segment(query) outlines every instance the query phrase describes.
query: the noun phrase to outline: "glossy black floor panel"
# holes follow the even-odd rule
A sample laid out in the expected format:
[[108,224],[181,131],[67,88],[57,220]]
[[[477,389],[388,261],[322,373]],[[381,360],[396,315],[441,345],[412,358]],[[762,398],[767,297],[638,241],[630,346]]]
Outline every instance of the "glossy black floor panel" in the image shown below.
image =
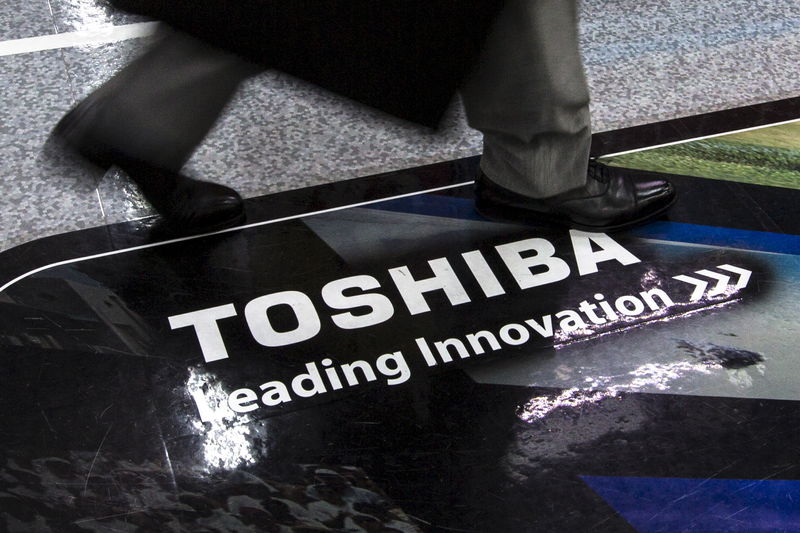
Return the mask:
[[[471,194],[477,160],[472,158],[249,200],[247,225],[208,236],[165,235],[153,218],[34,241],[1,254],[0,296],[3,393],[0,397],[0,530],[18,531],[795,531],[799,523],[800,473],[796,454],[800,440],[797,336],[800,332],[799,189],[676,175],[679,201],[665,217],[640,229],[611,235],[492,223],[476,215]],[[687,137],[707,135],[712,116],[682,123]],[[774,103],[759,115],[787,117],[797,102]],[[621,150],[637,148],[623,131],[603,138]],[[649,131],[658,145],[664,124],[636,132],[636,143]]]

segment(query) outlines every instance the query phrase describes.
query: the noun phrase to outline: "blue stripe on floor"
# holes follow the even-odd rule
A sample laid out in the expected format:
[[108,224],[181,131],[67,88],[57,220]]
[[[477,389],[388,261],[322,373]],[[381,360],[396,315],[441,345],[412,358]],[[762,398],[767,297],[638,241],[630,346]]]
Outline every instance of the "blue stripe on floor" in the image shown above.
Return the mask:
[[800,531],[800,481],[779,480],[704,479],[582,476],[583,480],[640,533],[700,532],[705,533],[724,532],[728,533],[791,532]]
[[[685,243],[699,244],[778,253],[800,255],[800,236],[795,235],[736,229],[663,221],[657,221],[633,230],[630,234],[643,238]],[[467,198],[459,198],[428,194],[391,200],[374,204],[370,208],[396,212],[480,221],[485,220],[474,210],[474,200]]]
[[432,194],[424,194],[405,197],[372,204],[370,207],[375,209],[412,214],[444,217],[471,220],[486,220],[475,211],[474,200],[467,198],[460,198],[443,196]]
[[796,235],[746,230],[672,222],[657,221],[631,231],[632,234],[644,238],[727,247],[788,254],[800,255],[800,236]]

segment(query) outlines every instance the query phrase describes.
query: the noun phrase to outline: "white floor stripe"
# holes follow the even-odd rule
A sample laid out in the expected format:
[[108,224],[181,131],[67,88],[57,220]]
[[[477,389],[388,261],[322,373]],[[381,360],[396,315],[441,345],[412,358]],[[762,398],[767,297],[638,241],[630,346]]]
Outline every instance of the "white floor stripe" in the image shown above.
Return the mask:
[[316,215],[330,213],[351,208],[362,207],[382,202],[430,193],[472,185],[474,180],[460,183],[413,192],[325,209],[313,212],[303,213],[280,218],[243,225],[214,232],[189,236],[117,250],[86,256],[74,258],[42,266],[17,277],[0,287],[0,293],[4,291],[21,280],[40,272],[56,267],[88,260],[117,255],[129,252],[157,247],[182,242],[194,240],[209,236],[216,235],[253,228]]
[[[308,213],[302,213],[282,218],[253,223],[206,234],[195,235],[124,249],[71,259],[42,266],[17,277],[0,287],[0,293],[19,281],[39,272],[59,266],[97,258],[109,256],[191,240],[202,238],[211,235],[226,233],[295,219],[357,207],[361,207],[380,202],[471,185],[474,181],[469,181],[456,184],[384,198],[361,202]],[[776,123],[690,139],[611,154],[601,156],[609,157],[658,148],[737,133],[752,131],[800,121],[795,119]],[[692,244],[682,243],[689,246]],[[662,242],[656,240],[652,242]]]
[[731,131],[688,139],[671,142],[658,145],[653,145],[641,148],[630,150],[609,154],[603,154],[600,158],[605,158],[619,156],[633,153],[682,144],[713,138],[763,129],[797,122],[800,122],[800,119],[792,119],[790,120],[774,123]]
[[144,22],[133,24],[114,26],[91,30],[41,36],[0,42],[0,56],[5,56],[86,45],[93,45],[111,43],[148,36],[154,33],[158,22]]

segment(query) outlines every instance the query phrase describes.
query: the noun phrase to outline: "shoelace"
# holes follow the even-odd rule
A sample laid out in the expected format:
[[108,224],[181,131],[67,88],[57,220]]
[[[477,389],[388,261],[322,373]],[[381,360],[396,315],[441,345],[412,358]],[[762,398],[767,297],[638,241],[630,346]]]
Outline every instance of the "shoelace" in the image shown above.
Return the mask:
[[593,159],[589,160],[588,172],[588,176],[592,179],[604,184],[608,184],[610,179],[610,175],[608,167],[605,165],[600,163]]

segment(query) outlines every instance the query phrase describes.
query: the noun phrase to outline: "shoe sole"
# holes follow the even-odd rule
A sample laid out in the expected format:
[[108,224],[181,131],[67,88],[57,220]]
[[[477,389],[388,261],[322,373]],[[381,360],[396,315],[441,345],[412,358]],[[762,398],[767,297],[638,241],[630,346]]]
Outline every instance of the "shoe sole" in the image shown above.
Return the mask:
[[173,223],[162,215],[159,215],[159,221],[157,225],[153,227],[153,235],[159,238],[176,238],[215,233],[241,225],[247,221],[246,211],[243,211],[230,218],[211,224],[198,227],[187,227]]
[[644,216],[621,224],[601,226],[591,226],[572,221],[560,216],[534,212],[514,207],[481,206],[476,200],[475,209],[478,214],[490,221],[528,225],[553,225],[575,229],[583,231],[601,233],[622,231],[645,223],[661,215],[674,205],[677,199],[676,193],[668,203],[656,210]]

